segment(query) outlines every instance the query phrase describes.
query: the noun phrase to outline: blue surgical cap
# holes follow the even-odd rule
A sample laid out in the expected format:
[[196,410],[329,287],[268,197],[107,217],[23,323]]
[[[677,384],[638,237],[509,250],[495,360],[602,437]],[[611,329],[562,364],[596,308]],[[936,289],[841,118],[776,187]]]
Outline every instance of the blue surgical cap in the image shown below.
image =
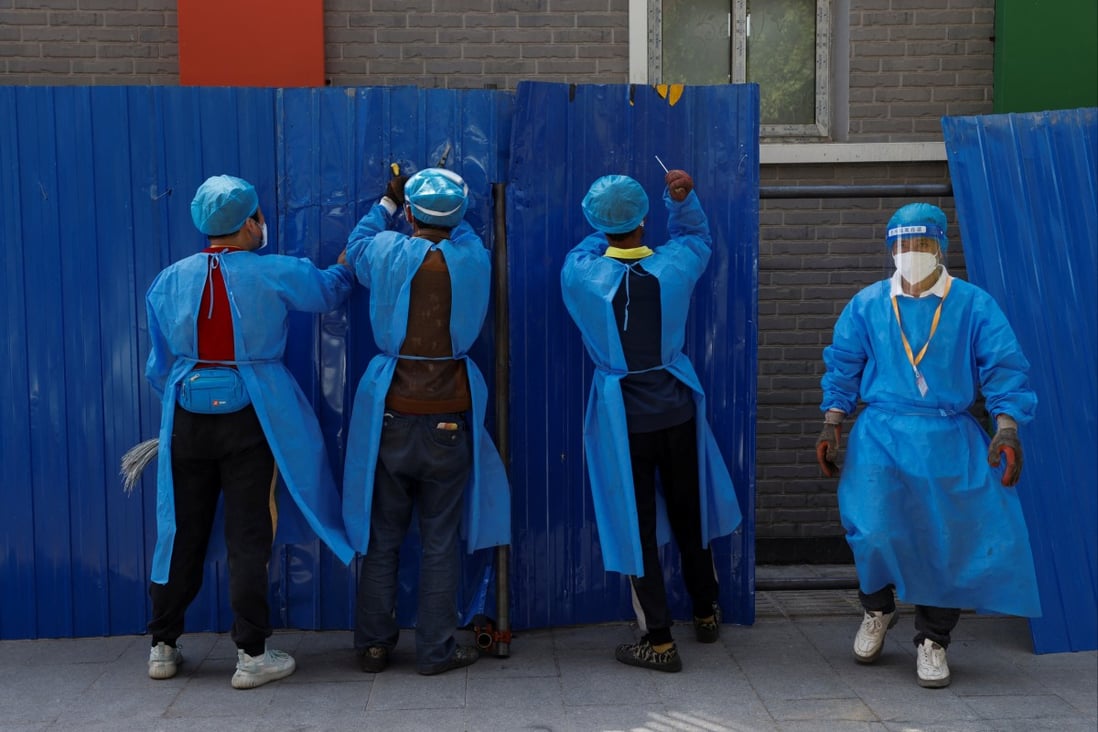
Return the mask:
[[200,185],[191,204],[191,213],[194,224],[206,236],[221,236],[231,234],[241,229],[248,218],[258,210],[259,202],[254,186],[242,179],[227,175],[211,176]]
[[582,202],[583,213],[592,227],[599,231],[609,234],[621,234],[631,232],[641,224],[649,209],[649,202],[647,194],[638,182],[630,177],[622,175],[608,175],[595,180]]
[[937,239],[942,252],[948,249],[947,228],[947,220],[945,214],[939,207],[925,203],[912,203],[902,207],[895,212],[888,223],[886,233],[886,244],[890,249],[901,238],[923,237]]
[[427,168],[416,173],[409,178],[404,187],[404,196],[411,208],[415,219],[429,225],[452,228],[462,221],[468,203],[468,187],[462,178],[454,172],[440,168]]

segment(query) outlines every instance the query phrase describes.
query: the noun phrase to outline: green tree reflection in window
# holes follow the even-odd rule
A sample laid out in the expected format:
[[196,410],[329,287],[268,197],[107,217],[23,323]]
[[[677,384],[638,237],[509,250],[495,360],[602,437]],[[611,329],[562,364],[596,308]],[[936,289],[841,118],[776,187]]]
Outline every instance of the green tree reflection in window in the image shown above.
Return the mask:
[[816,0],[748,0],[747,9],[748,16],[746,80],[760,84],[760,123],[765,124],[811,124],[815,119],[815,52]]
[[694,85],[728,84],[731,79],[730,0],[662,0],[662,60],[663,64],[662,83],[682,83]]
[[659,27],[653,51],[657,60],[654,76],[660,83],[723,84],[738,80],[758,83],[760,88],[760,123],[765,126],[795,127],[803,131],[817,124],[817,94],[827,92],[818,88],[817,81],[821,60],[816,55],[827,51],[819,47],[817,0],[650,0],[656,4]]

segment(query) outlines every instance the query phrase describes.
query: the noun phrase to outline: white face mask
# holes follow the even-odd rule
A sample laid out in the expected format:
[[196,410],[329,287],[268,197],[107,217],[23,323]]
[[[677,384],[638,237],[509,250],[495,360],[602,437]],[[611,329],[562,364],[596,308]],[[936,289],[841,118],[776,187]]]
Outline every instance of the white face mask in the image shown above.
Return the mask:
[[929,252],[903,252],[893,256],[896,268],[903,279],[909,283],[914,284],[921,282],[936,270],[939,264],[937,255]]
[[265,221],[261,225],[261,243],[257,250],[260,250],[266,247],[268,243],[268,234],[267,225]]

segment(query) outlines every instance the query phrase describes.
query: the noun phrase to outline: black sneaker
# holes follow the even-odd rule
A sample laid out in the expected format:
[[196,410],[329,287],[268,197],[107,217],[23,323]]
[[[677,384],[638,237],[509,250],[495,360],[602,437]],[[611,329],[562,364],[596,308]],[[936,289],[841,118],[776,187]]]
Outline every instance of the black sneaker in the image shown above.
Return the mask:
[[380,673],[388,666],[388,649],[381,647],[369,647],[359,654],[359,663],[362,671],[368,673]]
[[707,619],[702,619],[696,616],[692,619],[695,631],[696,639],[699,643],[714,643],[719,640],[721,616],[720,607],[715,601],[712,606],[713,610],[712,615]]
[[471,665],[477,661],[480,655],[478,649],[474,646],[465,646],[457,645],[450,659],[436,666],[417,670],[422,675],[434,675],[443,673],[450,670],[460,668]]
[[632,644],[622,644],[618,646],[615,652],[616,659],[624,664],[668,672],[679,672],[682,668],[681,659],[674,644],[665,652],[657,652],[647,640]]

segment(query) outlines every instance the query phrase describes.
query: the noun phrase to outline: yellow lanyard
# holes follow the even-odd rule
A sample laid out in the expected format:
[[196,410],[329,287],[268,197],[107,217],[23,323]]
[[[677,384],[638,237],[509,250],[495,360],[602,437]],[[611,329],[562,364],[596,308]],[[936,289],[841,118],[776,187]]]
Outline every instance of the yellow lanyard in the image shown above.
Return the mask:
[[935,312],[932,322],[929,337],[916,357],[913,353],[911,346],[902,328],[902,324],[896,296],[891,297],[893,310],[898,324],[903,345],[908,359],[917,375],[919,374],[918,365],[926,354],[929,344],[935,333],[939,323],[944,301],[948,295],[951,287],[952,277],[948,277],[941,300]]

